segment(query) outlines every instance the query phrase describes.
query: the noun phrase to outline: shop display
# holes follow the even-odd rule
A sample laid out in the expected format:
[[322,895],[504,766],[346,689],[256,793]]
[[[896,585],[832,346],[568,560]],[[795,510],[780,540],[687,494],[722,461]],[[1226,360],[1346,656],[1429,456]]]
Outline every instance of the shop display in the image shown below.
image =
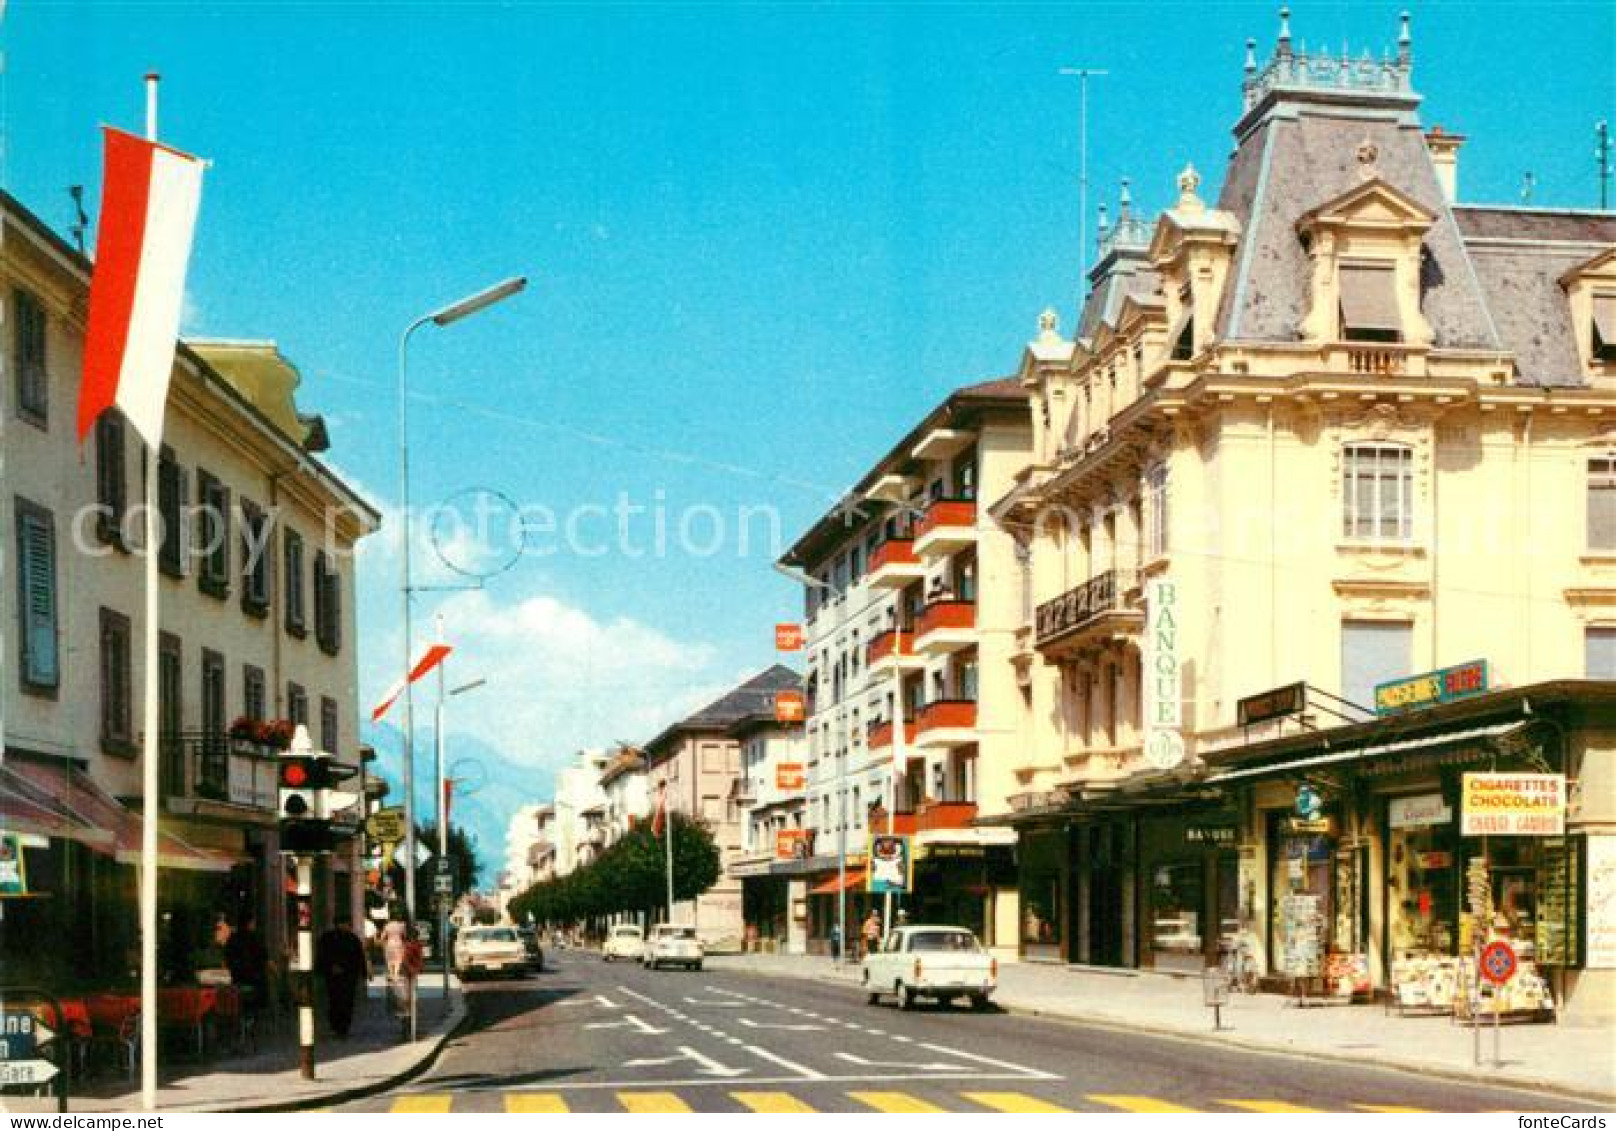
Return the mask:
[[1496,1014],[1500,1020],[1551,1020],[1555,1005],[1550,985],[1533,962],[1522,960],[1514,976],[1503,986],[1479,987],[1474,960],[1467,957],[1459,961],[1459,975],[1464,989],[1455,996],[1455,1014],[1462,1021],[1476,1020],[1491,1021]]
[[1360,953],[1331,953],[1326,958],[1323,969],[1324,991],[1329,996],[1346,999],[1365,997],[1371,993],[1372,987],[1367,955]]
[[1457,957],[1447,955],[1411,954],[1395,960],[1392,965],[1391,976],[1394,1003],[1401,1012],[1412,1011],[1447,1013],[1452,1012],[1461,993],[1461,964]]
[[1282,930],[1282,972],[1292,978],[1318,978],[1323,972],[1325,922],[1320,897],[1306,894],[1292,894],[1282,898],[1280,910]]

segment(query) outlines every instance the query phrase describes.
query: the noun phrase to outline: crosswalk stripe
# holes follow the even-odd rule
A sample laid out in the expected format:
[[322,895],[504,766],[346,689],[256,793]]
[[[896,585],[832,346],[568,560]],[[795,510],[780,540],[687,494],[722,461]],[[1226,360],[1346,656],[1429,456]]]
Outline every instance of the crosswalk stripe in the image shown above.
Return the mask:
[[429,1093],[400,1096],[394,1101],[391,1108],[392,1113],[443,1114],[451,1111],[453,1096],[447,1093]]
[[569,1112],[569,1107],[564,1097],[555,1093],[532,1093],[512,1092],[505,1095],[505,1109],[507,1113],[520,1114],[564,1114]]
[[788,1093],[772,1091],[741,1091],[730,1093],[732,1098],[754,1112],[763,1113],[814,1113],[815,1109]]
[[879,1111],[890,1113],[939,1113],[946,1110],[902,1092],[855,1091],[848,1093],[849,1097]]
[[1360,1110],[1368,1112],[1390,1114],[1401,1114],[1428,1113],[1429,1109],[1407,1106],[1398,1106],[1355,1104],[1351,1106]]
[[618,1092],[618,1098],[627,1112],[640,1114],[656,1114],[689,1113],[692,1109],[673,1092],[645,1091],[647,1092]]
[[1085,1098],[1096,1103],[1133,1113],[1195,1113],[1196,1109],[1180,1106],[1148,1096],[1120,1094],[1088,1094]]
[[1277,1101],[1251,1100],[1220,1100],[1222,1104],[1258,1113],[1301,1114],[1312,1114],[1321,1113],[1322,1109],[1300,1106]]
[[997,1111],[1012,1113],[1069,1113],[1070,1109],[1058,1106],[1022,1093],[1010,1092],[961,1092],[963,1097],[973,1102]]

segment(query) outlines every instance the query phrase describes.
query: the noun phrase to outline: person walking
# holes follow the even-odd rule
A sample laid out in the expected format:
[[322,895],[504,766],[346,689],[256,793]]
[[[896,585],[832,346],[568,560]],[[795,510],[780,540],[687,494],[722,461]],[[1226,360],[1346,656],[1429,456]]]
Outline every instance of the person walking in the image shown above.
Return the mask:
[[316,944],[315,971],[325,982],[328,1022],[333,1033],[338,1039],[346,1039],[351,1029],[358,987],[368,982],[369,970],[362,942],[346,920],[340,920],[320,936]]
[[879,948],[882,930],[882,920],[879,911],[871,909],[862,927],[865,955],[873,953]]
[[409,999],[406,995],[408,988],[405,972],[405,955],[410,933],[403,920],[391,919],[381,931],[382,951],[386,969],[388,1002],[391,1012],[407,1028],[409,1018]]
[[268,950],[262,936],[257,932],[252,912],[243,913],[238,924],[223,943],[223,957],[232,985],[236,990],[240,1013],[239,1045],[243,1048],[256,1045],[260,1018],[269,1003],[270,989],[270,963]]

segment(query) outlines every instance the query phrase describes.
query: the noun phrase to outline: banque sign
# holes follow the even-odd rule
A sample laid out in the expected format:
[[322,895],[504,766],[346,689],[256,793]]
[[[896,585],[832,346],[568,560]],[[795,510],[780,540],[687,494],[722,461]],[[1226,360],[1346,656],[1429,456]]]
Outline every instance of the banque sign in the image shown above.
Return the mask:
[[1180,731],[1182,723],[1180,663],[1178,646],[1179,628],[1179,610],[1176,581],[1165,578],[1152,578],[1145,585],[1146,622],[1143,646],[1143,716],[1145,725],[1144,754],[1146,762],[1154,768],[1171,769],[1183,761],[1186,749]]

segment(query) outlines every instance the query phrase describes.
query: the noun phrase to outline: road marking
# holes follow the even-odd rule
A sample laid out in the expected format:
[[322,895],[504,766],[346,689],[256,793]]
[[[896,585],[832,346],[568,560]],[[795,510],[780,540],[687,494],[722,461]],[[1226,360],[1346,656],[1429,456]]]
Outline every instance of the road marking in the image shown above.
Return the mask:
[[1051,1080],[1060,1079],[1058,1075],[1022,1065],[983,1056],[944,1046],[922,1042],[920,1047],[949,1056],[959,1057],[998,1068],[1024,1074],[1034,1078]]
[[569,1107],[564,1097],[554,1093],[507,1093],[505,1097],[505,1109],[507,1113],[518,1114],[564,1114],[569,1112]]
[[740,1001],[724,1000],[703,999],[687,996],[683,1000],[689,1004],[700,1006],[719,1008],[744,1008],[746,1003]]
[[705,1075],[725,1077],[730,1077],[747,1073],[749,1069],[727,1067],[689,1046],[679,1046],[679,1055],[661,1058],[640,1058],[623,1062],[623,1068],[662,1066],[675,1063],[684,1060],[689,1060],[698,1064],[698,1071]]
[[771,1114],[782,1113],[814,1113],[815,1109],[786,1092],[730,1092],[732,1098],[754,1112]]
[[1219,1100],[1220,1104],[1258,1113],[1301,1114],[1314,1114],[1321,1113],[1323,1109],[1299,1106],[1277,1101],[1245,1100]]
[[878,1111],[889,1113],[942,1113],[944,1109],[928,1103],[906,1093],[900,1092],[866,1091],[848,1092],[849,1098],[856,1100]]
[[745,1050],[760,1058],[778,1066],[797,1073],[804,1079],[818,1080],[824,1078],[823,1074],[764,1049],[754,1045],[744,1045]]
[[973,1102],[997,1111],[1011,1113],[1069,1113],[1070,1109],[1058,1106],[1025,1094],[1013,1092],[962,1092],[961,1096]]
[[552,1006],[577,1006],[595,1004],[604,1009],[615,1009],[620,1007],[603,995],[596,995],[588,998],[565,998],[546,1003]]
[[917,1071],[962,1072],[967,1070],[964,1065],[949,1063],[922,1063],[873,1061],[854,1054],[838,1051],[833,1055],[844,1061],[868,1068],[904,1069]]
[[1195,1109],[1180,1106],[1147,1096],[1116,1094],[1089,1094],[1084,1097],[1091,1101],[1132,1113],[1195,1113]]
[[599,1022],[586,1024],[583,1028],[591,1030],[606,1029],[629,1028],[635,1029],[643,1035],[659,1035],[669,1033],[668,1029],[654,1027],[632,1014],[625,1014],[622,1021],[608,1022]]
[[757,1022],[743,1017],[737,1019],[740,1025],[755,1029],[765,1029],[798,1032],[819,1032],[824,1031],[824,1026],[815,1024],[800,1024]]
[[1406,1106],[1391,1106],[1355,1104],[1351,1106],[1363,1111],[1387,1114],[1406,1114],[1427,1113],[1429,1109]]
[[394,1101],[391,1108],[391,1113],[443,1114],[451,1111],[453,1095],[445,1093],[430,1093],[401,1096]]
[[663,1091],[650,1091],[646,1092],[619,1092],[618,1097],[625,1110],[631,1113],[654,1114],[689,1113],[692,1109],[674,1093]]

